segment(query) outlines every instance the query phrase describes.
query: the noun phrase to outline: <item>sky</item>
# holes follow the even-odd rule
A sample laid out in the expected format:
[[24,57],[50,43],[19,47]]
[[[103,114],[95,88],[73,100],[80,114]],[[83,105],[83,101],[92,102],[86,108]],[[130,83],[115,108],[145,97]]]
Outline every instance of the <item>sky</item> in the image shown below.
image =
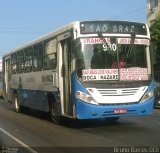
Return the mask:
[[118,20],[125,20],[142,22],[146,22],[146,0],[0,0],[0,58],[6,53],[10,51],[11,49],[16,48],[33,40],[45,34],[71,22],[81,20],[79,21],[86,20]]

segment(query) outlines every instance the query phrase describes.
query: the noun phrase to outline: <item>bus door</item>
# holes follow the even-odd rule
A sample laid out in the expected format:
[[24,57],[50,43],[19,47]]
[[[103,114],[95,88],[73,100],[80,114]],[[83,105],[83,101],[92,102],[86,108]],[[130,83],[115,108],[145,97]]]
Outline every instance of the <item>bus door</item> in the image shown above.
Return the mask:
[[[63,115],[67,115],[71,116],[72,114],[73,108],[72,110],[71,96],[70,98],[71,92],[71,74],[71,38],[60,39],[61,37],[58,37],[58,45],[59,63],[58,62],[59,68],[59,83],[60,95],[61,101],[62,113]],[[59,42],[59,38],[60,40]]]
[[11,61],[9,57],[5,57],[7,58],[4,58],[4,63],[3,61],[4,67],[3,65],[4,69],[3,71],[4,75],[3,90],[4,90],[5,98],[9,101],[11,101],[11,90],[10,92],[11,88]]

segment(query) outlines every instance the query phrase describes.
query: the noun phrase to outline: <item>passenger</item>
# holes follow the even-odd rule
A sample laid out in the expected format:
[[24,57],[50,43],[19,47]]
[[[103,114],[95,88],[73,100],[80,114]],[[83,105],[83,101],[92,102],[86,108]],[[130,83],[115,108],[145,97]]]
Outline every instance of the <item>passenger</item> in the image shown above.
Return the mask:
[[[127,63],[125,59],[125,55],[121,55],[120,57],[119,64],[119,68],[125,68]],[[117,61],[115,62],[113,62],[112,67],[112,69],[117,69],[118,68]]]

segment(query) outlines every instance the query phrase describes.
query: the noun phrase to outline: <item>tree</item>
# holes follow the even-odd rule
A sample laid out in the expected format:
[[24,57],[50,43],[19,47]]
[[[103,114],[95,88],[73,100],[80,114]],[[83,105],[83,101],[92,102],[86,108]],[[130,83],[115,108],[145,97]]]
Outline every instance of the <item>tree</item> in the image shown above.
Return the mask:
[[150,28],[151,37],[151,41],[152,41],[155,47],[154,50],[155,48],[156,62],[156,69],[159,69],[160,71],[160,15],[158,15],[154,21]]

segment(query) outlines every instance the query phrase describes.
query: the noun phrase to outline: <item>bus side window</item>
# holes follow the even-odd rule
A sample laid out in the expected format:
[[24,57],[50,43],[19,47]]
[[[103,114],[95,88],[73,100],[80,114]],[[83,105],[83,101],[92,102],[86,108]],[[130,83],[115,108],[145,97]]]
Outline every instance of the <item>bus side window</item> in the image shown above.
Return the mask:
[[43,45],[41,44],[39,44],[33,47],[33,71],[41,71],[42,69],[42,64],[43,50]]
[[17,73],[23,73],[24,69],[24,51],[22,50],[18,52],[17,53]]
[[25,72],[31,72],[32,70],[32,61],[33,53],[33,49],[31,48],[29,48],[24,51],[25,53]]
[[12,74],[16,74],[17,70],[17,65],[16,64],[17,60],[17,56],[15,52],[13,55],[12,53],[11,60],[11,72]]
[[44,53],[43,62],[44,60],[43,67],[45,69],[55,69],[57,65],[57,50],[56,45],[57,47],[57,43],[56,39],[53,39],[45,43]]

